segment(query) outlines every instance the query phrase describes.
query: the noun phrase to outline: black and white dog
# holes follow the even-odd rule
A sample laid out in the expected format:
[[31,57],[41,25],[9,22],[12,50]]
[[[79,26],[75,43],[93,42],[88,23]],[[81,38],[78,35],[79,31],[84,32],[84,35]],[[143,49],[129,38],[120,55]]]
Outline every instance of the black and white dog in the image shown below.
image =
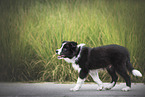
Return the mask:
[[58,55],[58,59],[63,59],[69,63],[72,63],[73,68],[79,72],[79,75],[76,86],[75,87],[70,89],[70,90],[75,91],[79,90],[84,82],[87,75],[90,74],[93,79],[98,85],[99,86],[97,90],[102,90],[103,88],[102,81],[99,79],[98,72],[99,69],[106,68],[112,79],[111,83],[106,86],[103,87],[108,90],[114,87],[117,81],[118,77],[116,74],[116,72],[122,76],[126,82],[126,87],[121,90],[126,91],[130,90],[131,86],[131,82],[130,77],[127,72],[127,70],[133,74],[135,76],[143,77],[142,76],[142,74],[137,70],[133,68],[131,63],[130,62],[130,57],[127,49],[121,46],[117,45],[110,45],[102,46],[94,48],[87,47],[83,46],[86,44],[79,44],[79,46],[76,42],[70,41],[63,41],[62,44],[61,48],[56,50],[56,52],[59,56]]

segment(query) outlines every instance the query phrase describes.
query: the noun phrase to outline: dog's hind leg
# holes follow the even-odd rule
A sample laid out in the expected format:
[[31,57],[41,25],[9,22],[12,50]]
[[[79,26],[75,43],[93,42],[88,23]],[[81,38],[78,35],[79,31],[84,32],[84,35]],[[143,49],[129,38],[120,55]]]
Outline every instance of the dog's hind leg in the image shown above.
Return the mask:
[[107,90],[109,90],[115,86],[118,79],[118,76],[116,75],[115,68],[111,65],[107,67],[107,70],[109,74],[110,74],[112,79],[111,83],[103,87]]
[[99,79],[98,70],[90,70],[89,75],[90,73],[90,75],[93,79],[98,85],[99,87],[96,89],[100,91],[103,89],[102,81]]
[[126,87],[121,90],[123,91],[129,91],[131,88],[131,82],[130,77],[127,73],[127,71],[125,67],[122,66],[116,69],[116,70],[118,73],[119,74],[123,77],[126,82]]

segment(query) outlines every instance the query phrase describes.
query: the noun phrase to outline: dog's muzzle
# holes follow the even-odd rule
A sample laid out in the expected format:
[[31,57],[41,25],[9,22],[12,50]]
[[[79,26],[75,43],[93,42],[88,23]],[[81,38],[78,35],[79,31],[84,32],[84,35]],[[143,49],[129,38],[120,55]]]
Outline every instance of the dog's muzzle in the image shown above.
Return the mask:
[[60,55],[58,57],[58,59],[62,59],[66,56],[65,55],[61,55],[59,49],[57,49],[56,52],[56,54]]

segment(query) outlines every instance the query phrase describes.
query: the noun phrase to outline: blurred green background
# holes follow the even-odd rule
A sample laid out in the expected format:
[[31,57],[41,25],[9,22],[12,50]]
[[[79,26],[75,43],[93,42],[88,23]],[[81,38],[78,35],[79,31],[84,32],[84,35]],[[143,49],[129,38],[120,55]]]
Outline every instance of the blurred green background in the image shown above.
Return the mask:
[[[74,71],[71,65],[67,63],[63,60],[58,60],[56,55],[55,50],[61,46],[61,42],[65,40],[72,41],[76,41],[79,43],[84,43],[88,46],[93,47],[109,44],[118,44],[124,46],[129,50],[131,57],[131,62],[135,68],[141,71],[144,77],[140,78],[134,77],[130,74],[133,82],[145,82],[145,43],[145,1],[141,0],[0,0],[0,81],[44,81],[67,82],[76,81],[78,76],[77,71]],[[110,77],[105,71],[101,71],[99,74],[102,81],[107,82],[111,81]],[[93,81],[89,76],[86,81]],[[120,76],[119,81],[124,81]]]

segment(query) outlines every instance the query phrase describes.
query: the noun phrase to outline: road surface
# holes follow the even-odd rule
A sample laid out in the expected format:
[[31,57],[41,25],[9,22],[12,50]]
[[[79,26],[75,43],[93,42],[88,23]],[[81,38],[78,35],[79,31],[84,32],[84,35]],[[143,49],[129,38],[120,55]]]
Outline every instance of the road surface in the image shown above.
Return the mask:
[[[75,92],[70,91],[69,89],[76,85],[74,84],[59,84],[47,82],[43,83],[0,83],[0,97],[145,97],[145,85],[142,83],[132,83],[132,87],[130,91],[126,92],[121,91],[122,88],[125,87],[125,83],[117,83],[115,87],[110,90],[106,90],[98,91],[95,89],[98,87],[97,84],[84,84],[80,90]],[[105,84],[107,84],[106,82]]]

